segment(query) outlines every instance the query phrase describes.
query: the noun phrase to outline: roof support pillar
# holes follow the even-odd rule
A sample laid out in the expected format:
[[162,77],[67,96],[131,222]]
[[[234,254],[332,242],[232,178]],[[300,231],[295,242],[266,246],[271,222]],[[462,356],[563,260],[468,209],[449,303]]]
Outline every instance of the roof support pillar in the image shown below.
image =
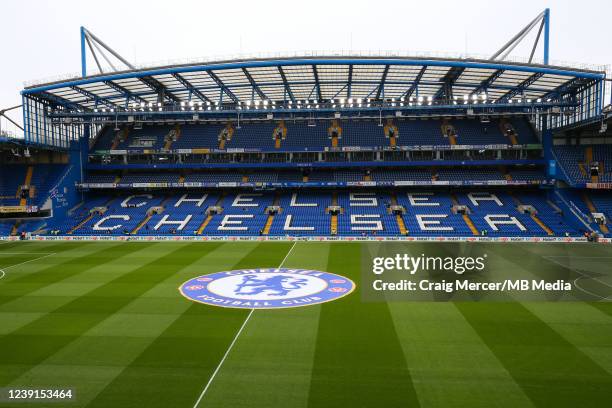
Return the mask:
[[86,58],[85,37],[85,29],[82,25],[80,28],[81,55],[81,65],[82,77],[86,77]]
[[547,65],[549,64],[549,39],[550,17],[550,10],[551,9],[547,8],[544,13],[544,54],[543,58],[544,60],[544,64]]

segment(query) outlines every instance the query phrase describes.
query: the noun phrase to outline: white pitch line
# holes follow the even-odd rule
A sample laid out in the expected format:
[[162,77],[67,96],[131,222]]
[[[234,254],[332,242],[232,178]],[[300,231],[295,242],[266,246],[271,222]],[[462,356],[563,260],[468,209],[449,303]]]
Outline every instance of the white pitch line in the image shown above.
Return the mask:
[[[224,362],[228,356],[237,340],[240,335],[251,317],[255,309],[251,309],[241,326],[237,332],[225,353],[222,358],[220,362],[214,371],[206,385],[199,396],[199,397],[192,408],[197,408],[199,404],[205,395],[212,383],[217,374],[220,370]],[[281,268],[294,248],[297,243],[295,240],[293,244],[278,267]]]
[[44,252],[10,252],[0,251],[0,255],[45,255],[54,254],[56,253]]
[[[578,281],[581,279],[588,278],[593,280],[605,286],[612,288],[612,286],[606,282],[600,280],[596,277],[590,275],[580,271],[573,267],[565,265],[555,260],[549,258],[560,257],[568,257],[572,258],[572,256],[544,256],[545,259],[548,259],[564,268],[568,269],[581,275],[574,280],[574,286],[579,290],[587,294],[598,298],[601,300],[606,300],[611,296],[603,297],[585,289],[578,285]],[[612,258],[610,257],[595,257],[577,256],[573,258]]]
[[0,268],[0,279],[4,278],[6,275],[6,270],[22,265],[51,256],[57,254],[55,253],[46,253],[48,254],[35,258],[16,264],[3,268],[4,269]]

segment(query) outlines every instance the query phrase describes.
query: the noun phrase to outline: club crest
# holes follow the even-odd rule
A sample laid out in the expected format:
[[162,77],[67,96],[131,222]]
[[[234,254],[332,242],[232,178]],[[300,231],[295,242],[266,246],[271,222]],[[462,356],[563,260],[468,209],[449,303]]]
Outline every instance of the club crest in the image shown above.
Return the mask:
[[184,283],[179,289],[183,296],[196,302],[223,307],[253,309],[262,309],[300,307],[327,302],[346,296],[354,290],[355,285],[351,280],[336,274],[314,270],[304,269],[272,268],[257,268],[219,272],[194,278]]

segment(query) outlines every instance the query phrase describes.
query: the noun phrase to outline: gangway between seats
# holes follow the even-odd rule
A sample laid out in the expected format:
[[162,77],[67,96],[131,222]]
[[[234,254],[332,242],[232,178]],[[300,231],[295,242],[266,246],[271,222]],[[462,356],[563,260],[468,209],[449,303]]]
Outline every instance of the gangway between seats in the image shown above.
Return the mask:
[[518,134],[512,124],[505,119],[506,118],[501,118],[499,122],[499,128],[501,132],[504,136],[508,137],[511,145],[518,145]]
[[223,208],[221,205],[224,199],[228,192],[223,191],[213,206],[208,207],[206,211],[207,216],[198,229],[196,233],[198,235],[202,235],[205,229],[213,219],[213,216],[219,214],[223,212]]
[[268,215],[265,226],[262,231],[262,235],[269,235],[269,233],[276,215],[283,211],[280,205],[280,199],[281,197],[279,192],[276,192],[274,200],[272,206],[266,207],[265,211]]
[[448,138],[450,146],[451,145],[457,145],[456,136],[457,138],[457,133],[453,125],[451,124],[450,123],[448,119],[444,119],[442,122],[441,129],[442,135],[447,138]]
[[164,148],[165,150],[169,150],[172,148],[172,144],[180,138],[181,132],[181,128],[179,124],[176,124],[174,128],[166,137]]
[[330,140],[331,138],[332,147],[338,147],[339,139],[343,138],[342,137],[342,128],[337,120],[334,119],[331,125],[328,129],[328,136]]
[[131,235],[136,235],[148,222],[154,215],[164,213],[166,204],[172,197],[168,196],[157,206],[151,207],[147,212],[145,217],[137,226],[133,231],[132,229]]
[[[595,214],[600,214],[600,213],[588,195],[584,192],[582,194],[582,198],[590,212],[592,217]],[[597,223],[597,224],[599,228],[602,233],[607,234],[610,232],[608,227],[606,223],[604,222],[602,223]]]
[[276,149],[280,149],[282,140],[285,140],[287,135],[287,129],[284,123],[285,122],[281,120],[278,124],[276,128],[274,130],[272,137],[275,142],[275,147]]
[[127,126],[124,129],[116,133],[115,138],[114,138],[110,149],[113,150],[117,149],[117,148],[121,142],[127,141],[128,139],[130,128],[131,127]]
[[521,202],[515,195],[511,193],[511,196],[517,206],[517,211],[524,214],[529,214],[531,219],[550,236],[554,236],[555,235],[551,228],[550,228],[537,216],[537,212],[536,208],[531,205],[526,205]]
[[[33,166],[28,166],[26,173],[26,175],[23,186],[27,187],[27,191],[28,191],[27,195],[31,197],[30,190],[30,185],[32,180],[33,172]],[[23,190],[21,186],[19,191],[20,201],[20,206],[24,206],[27,205],[27,198],[23,196],[22,192]]]
[[463,220],[470,230],[473,235],[480,235],[480,233],[473,222],[469,215],[471,211],[469,207],[465,205],[460,204],[455,195],[456,194],[451,194],[451,200],[453,205],[451,211],[455,214],[460,214]]
[[391,192],[391,205],[389,211],[395,215],[396,221],[401,235],[408,235],[408,230],[404,221],[403,216],[406,210],[403,206],[398,205],[397,196],[396,192]]
[[396,147],[397,145],[397,140],[399,136],[399,132],[397,126],[394,125],[392,119],[387,119],[386,125],[385,125],[383,130],[384,132],[385,137],[389,139],[390,146],[392,147]]
[[231,141],[232,138],[234,133],[234,128],[231,122],[228,122],[225,127],[221,130],[218,136],[219,144],[219,149],[225,149],[225,146],[227,142]]
[[338,215],[342,213],[342,208],[338,204],[338,193],[333,191],[332,196],[332,204],[325,210],[331,215],[330,226],[330,231],[331,235],[337,235],[338,229]]

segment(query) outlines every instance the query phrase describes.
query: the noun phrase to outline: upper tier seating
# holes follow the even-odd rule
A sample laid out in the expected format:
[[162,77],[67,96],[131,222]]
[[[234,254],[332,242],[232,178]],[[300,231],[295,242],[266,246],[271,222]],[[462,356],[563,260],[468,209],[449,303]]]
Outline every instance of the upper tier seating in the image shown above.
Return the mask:
[[511,118],[509,121],[512,125],[517,134],[517,137],[519,144],[538,144],[539,142],[530,123],[526,118]]
[[[204,124],[183,124],[179,126],[180,132],[179,138],[168,146],[173,149],[254,149],[277,152],[290,151],[321,151],[332,146],[328,131],[331,125],[331,120],[317,120],[312,123],[285,121],[286,137],[277,145],[273,135],[278,125],[278,121],[231,124],[224,123]],[[166,135],[177,125],[149,125],[139,129],[130,128],[125,138],[125,129],[115,131],[111,125],[102,130],[92,150],[127,149],[164,148]],[[418,145],[423,146],[449,146],[449,139],[442,135],[442,121],[437,119],[417,120],[398,120],[393,120],[393,125],[397,127],[396,142],[398,146]],[[345,119],[337,121],[342,133],[337,140],[337,147],[350,146],[377,148],[390,147],[390,140],[385,136],[384,127],[374,120],[350,120]],[[448,122],[457,130],[456,144],[480,145],[509,144],[508,138],[501,133],[498,120],[492,120],[487,124],[475,119],[453,119]],[[517,132],[519,143],[538,143],[530,124],[523,118],[508,119]],[[221,146],[219,139],[223,129],[228,126],[233,129],[231,137]],[[151,146],[140,143],[145,139],[154,141]]]
[[450,121],[458,133],[456,139],[458,144],[477,145],[505,144],[509,144],[507,137],[502,134],[500,130],[498,121],[492,120],[488,123],[483,123],[476,119],[461,119]]

